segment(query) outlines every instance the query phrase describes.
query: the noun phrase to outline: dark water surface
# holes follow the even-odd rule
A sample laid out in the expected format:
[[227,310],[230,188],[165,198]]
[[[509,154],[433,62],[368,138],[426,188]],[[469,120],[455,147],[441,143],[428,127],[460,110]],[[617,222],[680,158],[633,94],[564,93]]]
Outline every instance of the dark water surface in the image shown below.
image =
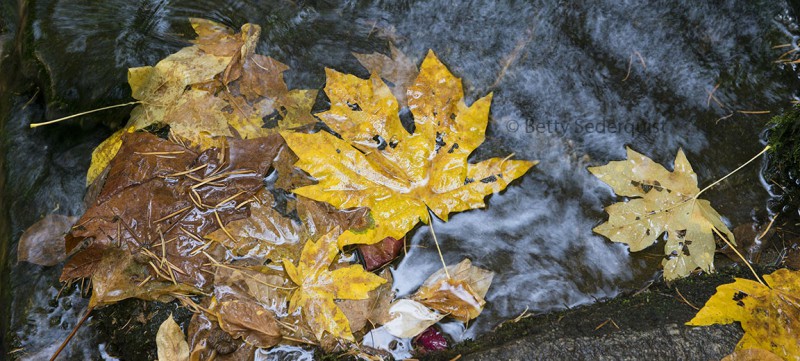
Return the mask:
[[[351,52],[387,51],[390,40],[410,56],[420,60],[430,48],[464,81],[468,102],[493,91],[495,95],[486,143],[473,155],[475,160],[515,152],[517,159],[539,159],[541,163],[502,194],[491,196],[487,209],[464,212],[435,225],[448,265],[466,258],[497,273],[483,314],[466,329],[454,323],[444,327],[456,339],[471,338],[524,311],[541,312],[588,303],[639,286],[656,276],[662,245],[635,255],[590,231],[605,218],[602,208],[615,200],[611,190],[584,169],[625,157],[625,144],[669,166],[679,148],[685,149],[703,187],[732,170],[764,148],[759,136],[770,115],[746,114],[737,111],[783,111],[795,97],[796,70],[773,62],[790,48],[772,48],[797,41],[793,7],[781,1],[659,1],[643,4],[610,0],[586,2],[460,1],[293,2],[289,1],[48,1],[4,1],[0,8],[0,58],[2,62],[0,117],[4,172],[0,174],[0,257],[3,263],[2,296],[3,352],[28,360],[47,358],[78,320],[87,302],[73,289],[57,301],[59,268],[16,263],[16,242],[24,230],[47,213],[81,215],[84,178],[91,151],[116,126],[125,123],[128,109],[98,114],[59,125],[29,130],[30,123],[129,100],[126,68],[152,64],[183,46],[193,34],[186,17],[205,17],[237,28],[247,21],[263,26],[259,52],[276,58],[293,68],[285,75],[290,87],[322,88],[325,66],[367,77]],[[731,226],[766,219],[768,192],[760,180],[758,165],[747,168],[705,195]],[[426,226],[411,236],[411,251],[393,270],[400,295],[412,292],[431,273],[441,267]],[[64,358],[75,360],[109,358],[90,320],[73,341]],[[720,103],[708,100],[712,91]]]

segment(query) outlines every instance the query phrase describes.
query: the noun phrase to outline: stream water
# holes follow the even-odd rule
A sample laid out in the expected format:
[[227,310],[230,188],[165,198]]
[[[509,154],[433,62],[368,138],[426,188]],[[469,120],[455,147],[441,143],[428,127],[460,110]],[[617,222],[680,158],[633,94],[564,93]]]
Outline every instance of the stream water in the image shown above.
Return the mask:
[[[32,130],[26,126],[32,122],[126,101],[130,93],[125,82],[127,67],[150,65],[181,47],[192,34],[186,19],[190,16],[208,18],[237,28],[247,21],[263,26],[259,50],[291,66],[286,76],[290,87],[322,88],[325,66],[367,77],[351,52],[387,51],[389,40],[411,57],[420,60],[429,48],[464,81],[468,103],[491,91],[495,93],[486,143],[472,156],[475,160],[515,153],[517,159],[538,159],[541,163],[502,193],[491,196],[486,209],[464,212],[434,226],[448,265],[466,258],[497,273],[483,314],[467,328],[452,323],[443,327],[456,340],[474,337],[527,310],[536,313],[577,306],[636,288],[657,276],[662,245],[631,256],[625,248],[591,232],[605,218],[603,207],[615,201],[611,190],[584,168],[624,158],[626,144],[670,168],[678,148],[685,150],[702,187],[729,172],[764,148],[759,136],[771,115],[751,111],[779,113],[795,98],[798,80],[794,67],[774,63],[788,49],[774,47],[797,42],[793,5],[779,1],[659,1],[643,3],[606,0],[587,2],[539,1],[307,1],[93,1],[20,1],[19,6],[7,0],[0,18],[0,55],[6,71],[0,83],[3,98],[0,118],[5,184],[0,195],[6,216],[0,219],[0,253],[3,257],[3,352],[32,361],[48,357],[77,321],[87,302],[74,291],[57,301],[59,268],[16,262],[16,243],[23,230],[47,213],[81,215],[84,177],[92,148],[109,134],[108,127],[124,123],[127,110],[112,111],[64,124]],[[705,194],[730,226],[766,219],[769,193],[754,164]],[[429,274],[442,267],[426,226],[410,236],[410,252],[394,269],[395,287],[401,295],[413,292]],[[109,358],[90,321],[66,350],[63,359],[77,360]]]

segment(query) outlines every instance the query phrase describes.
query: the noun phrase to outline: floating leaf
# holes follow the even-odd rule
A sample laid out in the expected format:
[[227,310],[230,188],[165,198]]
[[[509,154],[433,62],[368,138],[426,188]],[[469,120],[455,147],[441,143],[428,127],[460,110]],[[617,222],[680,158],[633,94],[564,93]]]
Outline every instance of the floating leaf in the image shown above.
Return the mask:
[[746,279],[736,278],[733,283],[721,285],[707,303],[687,325],[702,326],[740,322],[745,334],[736,346],[736,350],[761,349],[769,351],[786,360],[800,360],[800,289],[800,272],[780,269],[771,274],[762,276],[767,285]]
[[395,294],[392,289],[393,279],[390,271],[386,269],[379,275],[387,281],[377,288],[369,292],[367,299],[359,300],[343,300],[337,301],[337,306],[343,311],[349,322],[352,332],[358,332],[368,325],[376,326],[384,324],[390,321],[389,309],[394,298]]
[[23,261],[45,266],[52,266],[58,264],[67,258],[64,242],[64,235],[67,233],[78,218],[55,214],[49,214],[28,228],[21,236],[18,245],[17,257],[19,261]]
[[589,171],[609,185],[617,195],[632,198],[627,201],[616,203],[606,208],[609,215],[608,221],[596,227],[594,231],[614,241],[627,244],[632,252],[639,251],[653,244],[663,233],[667,234],[665,248],[666,258],[663,262],[665,279],[671,280],[685,276],[698,268],[708,272],[714,272],[713,257],[716,246],[713,230],[724,233],[730,242],[735,243],[734,236],[722,221],[720,216],[711,206],[709,201],[695,198],[700,191],[697,185],[697,177],[682,150],[678,151],[672,173],[643,155],[627,148],[627,160],[611,162],[604,166],[589,167]]
[[171,314],[160,326],[157,332],[156,339],[158,358],[159,361],[189,361],[189,347],[182,330],[174,320]]
[[383,326],[393,336],[404,338],[411,338],[423,332],[429,327],[445,317],[445,315],[435,312],[424,305],[416,301],[405,299],[401,299],[394,302],[389,309],[389,313],[393,318]]
[[415,131],[410,135],[400,122],[397,102],[386,85],[377,75],[365,80],[328,69],[325,91],[331,101],[330,111],[318,114],[342,139],[325,132],[310,134],[283,132],[284,138],[300,159],[296,165],[316,178],[320,183],[293,190],[297,194],[331,204],[340,209],[363,206],[370,208],[375,226],[363,231],[344,231],[339,240],[340,247],[350,244],[372,244],[389,237],[400,239],[420,221],[427,222],[429,208],[440,218],[446,220],[450,213],[483,207],[485,196],[504,189],[512,180],[521,176],[537,162],[494,158],[475,164],[468,163],[467,158],[483,141],[488,118],[491,95],[480,99],[468,107],[464,102],[461,82],[430,51],[413,86],[408,88],[409,106],[414,117]]
[[300,287],[292,293],[290,301],[291,313],[300,308],[307,324],[310,326],[318,340],[322,340],[323,333],[327,332],[339,339],[354,341],[349,323],[343,312],[336,305],[333,299],[348,300],[368,299],[370,291],[387,282],[386,279],[365,271],[361,265],[353,265],[333,270],[328,269],[338,253],[335,231],[323,236],[318,242],[307,241],[303,249],[297,267],[288,259],[283,261],[284,268],[292,281]]
[[475,318],[481,313],[485,304],[484,298],[492,281],[494,273],[472,265],[468,258],[456,265],[448,267],[449,275],[442,269],[431,275],[413,296],[414,299],[431,308],[465,322]]

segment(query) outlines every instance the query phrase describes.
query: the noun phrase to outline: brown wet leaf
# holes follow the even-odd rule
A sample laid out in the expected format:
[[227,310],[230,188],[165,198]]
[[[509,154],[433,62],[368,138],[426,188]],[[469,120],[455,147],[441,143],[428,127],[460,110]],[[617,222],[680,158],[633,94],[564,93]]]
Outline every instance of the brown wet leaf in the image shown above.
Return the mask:
[[484,299],[495,273],[472,265],[468,258],[456,265],[448,267],[449,279],[443,268],[430,276],[413,296],[413,299],[433,309],[451,316],[461,321],[465,322],[475,318],[481,313],[485,303]]
[[224,149],[213,148],[198,154],[189,149],[147,133],[124,134],[119,155],[112,161],[106,182],[94,205],[87,210],[67,238],[67,249],[71,251],[85,241],[90,243],[91,257],[84,257],[81,250],[68,262],[62,274],[63,280],[86,276],[86,271],[93,267],[86,263],[95,260],[100,249],[120,249],[132,255],[139,263],[151,266],[151,279],[167,280],[199,288],[205,287],[208,283],[207,274],[201,270],[207,259],[196,251],[206,243],[201,238],[232,220],[248,217],[248,207],[237,207],[263,187],[263,179],[282,142],[278,135],[253,140],[223,139]]
[[253,301],[242,299],[235,299],[227,301],[220,301],[217,314],[220,327],[235,338],[241,338],[247,343],[260,348],[267,348],[275,345],[280,342],[282,335],[274,313],[263,306]]
[[364,262],[365,268],[369,271],[373,271],[380,268],[396,259],[399,255],[405,244],[405,237],[398,239],[392,237],[388,237],[381,241],[381,242],[369,245],[362,244],[358,246],[358,250]]
[[297,214],[297,219],[285,216],[287,212],[276,209],[276,200],[272,193],[263,189],[254,197],[255,201],[250,203],[251,217],[231,222],[226,228],[228,233],[218,230],[208,235],[206,238],[219,242],[238,256],[250,259],[280,261],[284,259],[297,259],[300,255],[300,251],[305,240],[315,240],[337,227],[348,229],[358,227],[364,220],[367,210],[363,208],[351,210],[338,210],[328,204],[311,200],[301,196],[287,200],[286,206],[293,206]]
[[202,312],[194,314],[190,322],[187,332],[191,350],[190,361],[205,361],[211,358],[212,352],[216,355],[215,360],[222,361],[250,361],[254,360],[256,348],[238,339],[235,339],[226,332],[222,330],[216,322],[209,319],[205,313]]
[[55,214],[49,214],[29,227],[22,235],[19,240],[17,253],[18,261],[23,261],[45,266],[52,266],[58,264],[67,258],[64,243],[64,237],[78,218],[74,217]]
[[159,327],[156,337],[156,342],[159,361],[189,361],[189,350],[187,342],[182,330],[174,320],[171,314]]

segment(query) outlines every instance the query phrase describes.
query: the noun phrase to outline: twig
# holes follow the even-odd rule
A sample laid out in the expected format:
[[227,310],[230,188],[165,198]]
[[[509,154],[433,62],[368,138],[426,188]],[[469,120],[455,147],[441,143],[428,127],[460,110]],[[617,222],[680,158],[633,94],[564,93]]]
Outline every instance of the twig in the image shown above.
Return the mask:
[[433,220],[432,211],[428,207],[429,223],[429,228],[434,240],[443,268],[448,279],[451,279],[448,269],[443,257],[435,232],[433,224]]
[[681,293],[677,287],[675,287],[676,292],[685,303],[692,308],[698,311],[699,311],[699,308],[694,305],[685,298]]
[[68,336],[62,343],[57,350],[50,359],[50,361],[54,361],[63,350],[69,342],[75,335],[84,322],[86,321],[93,310],[94,306],[89,306],[85,314],[79,321]]
[[141,100],[132,102],[104,107],[88,111],[83,112],[65,117],[45,122],[35,123],[30,124],[30,128],[34,128],[55,123],[66,120],[101,111],[114,108],[137,104],[141,104]]

